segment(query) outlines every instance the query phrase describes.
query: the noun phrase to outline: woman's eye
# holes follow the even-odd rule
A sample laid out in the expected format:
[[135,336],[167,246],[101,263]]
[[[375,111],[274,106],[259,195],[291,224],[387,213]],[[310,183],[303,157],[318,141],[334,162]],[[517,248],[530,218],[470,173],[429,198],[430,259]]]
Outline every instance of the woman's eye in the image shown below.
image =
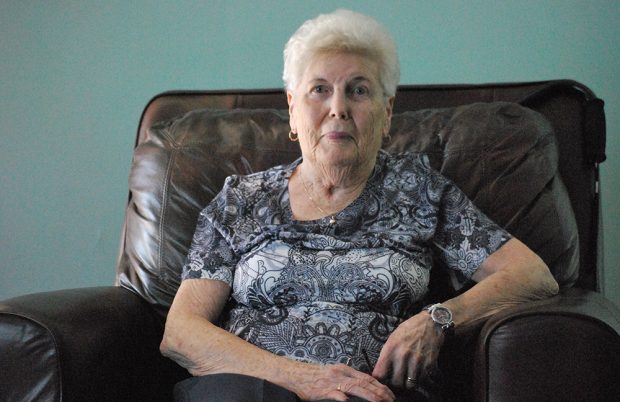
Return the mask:
[[363,86],[357,86],[353,88],[352,91],[353,96],[357,97],[366,96],[369,94],[369,91],[367,87]]
[[318,94],[323,94],[327,92],[328,90],[326,86],[324,85],[318,85],[314,87],[313,86],[312,92]]

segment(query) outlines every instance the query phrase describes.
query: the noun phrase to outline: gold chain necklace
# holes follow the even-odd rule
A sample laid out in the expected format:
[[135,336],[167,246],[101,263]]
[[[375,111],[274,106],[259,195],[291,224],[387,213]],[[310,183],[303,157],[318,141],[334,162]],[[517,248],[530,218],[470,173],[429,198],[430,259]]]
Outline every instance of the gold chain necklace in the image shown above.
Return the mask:
[[334,214],[330,214],[321,208],[311,195],[304,179],[301,173],[300,171],[299,175],[303,185],[304,191],[310,200],[313,204],[322,214],[327,216],[328,215],[330,216],[329,223],[330,225],[334,225],[338,222],[337,221]]

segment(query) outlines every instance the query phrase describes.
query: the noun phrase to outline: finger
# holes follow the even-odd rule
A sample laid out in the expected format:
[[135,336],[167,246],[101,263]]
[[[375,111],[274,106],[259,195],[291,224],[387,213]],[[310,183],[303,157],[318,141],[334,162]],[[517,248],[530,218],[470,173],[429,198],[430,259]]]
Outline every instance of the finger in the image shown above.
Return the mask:
[[418,370],[417,369],[418,378],[425,377],[432,377],[434,372],[438,370],[438,362],[439,348],[433,348],[427,353],[420,363]]
[[404,383],[404,387],[408,389],[412,389],[416,388],[418,384],[418,380],[420,376],[420,369],[422,365],[419,357],[417,356],[411,358],[408,363],[407,375],[406,375]]
[[416,377],[408,376],[405,381],[405,388],[409,390],[414,389],[415,389],[418,387],[418,383]]
[[370,375],[356,370],[352,368],[348,367],[348,371],[347,374],[350,375],[353,380],[353,384],[356,384],[369,387],[371,389],[385,390],[392,394],[393,394],[391,390],[384,384],[376,378]]
[[348,396],[344,393],[342,391],[334,390],[326,394],[326,398],[327,396],[328,400],[343,401],[343,402],[348,400]]
[[438,370],[437,361],[429,358],[423,365],[419,371],[418,374],[419,377],[433,377],[435,372]]
[[382,382],[384,382],[389,379],[389,375],[390,371],[391,363],[389,359],[385,358],[385,354],[384,350],[382,350],[373,370],[371,374],[375,378]]
[[404,384],[404,388],[409,389],[413,389],[417,388],[419,375],[414,371],[409,371],[405,379]]
[[397,359],[392,362],[392,371],[390,381],[393,386],[400,388],[404,388],[405,380],[407,376],[408,370],[407,362],[410,358],[406,357],[402,359]]
[[[363,397],[364,399],[375,400],[391,400],[396,397],[390,388],[375,378],[368,374],[359,371],[349,366],[341,366],[342,374],[346,376],[341,383],[341,390],[347,394]],[[369,395],[374,395],[375,397],[369,399]]]
[[373,378],[372,378],[370,382],[368,384],[368,388],[375,393],[381,396],[384,396],[380,399],[384,400],[386,396],[390,398],[395,398],[395,394],[393,392],[389,387],[384,384]]
[[394,393],[386,386],[373,378],[367,379],[355,379],[345,385],[342,390],[346,395],[356,396],[369,401],[391,401],[395,399]]

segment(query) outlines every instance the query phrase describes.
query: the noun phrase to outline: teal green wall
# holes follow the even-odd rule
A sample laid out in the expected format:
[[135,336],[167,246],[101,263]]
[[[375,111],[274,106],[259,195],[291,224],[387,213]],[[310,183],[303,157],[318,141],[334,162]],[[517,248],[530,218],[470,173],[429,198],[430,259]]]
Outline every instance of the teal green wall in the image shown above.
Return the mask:
[[572,78],[587,84],[605,101],[608,120],[608,161],[602,165],[603,211],[605,234],[605,293],[620,306],[620,180],[620,2],[614,0],[418,1],[157,1],[27,0],[0,2],[0,298],[36,291],[113,284],[114,268],[127,193],[127,179],[136,126],[143,107],[152,96],[164,90],[281,87],[281,50],[287,38],[303,20],[342,6],[370,14],[390,27],[400,47],[403,83],[468,83]]

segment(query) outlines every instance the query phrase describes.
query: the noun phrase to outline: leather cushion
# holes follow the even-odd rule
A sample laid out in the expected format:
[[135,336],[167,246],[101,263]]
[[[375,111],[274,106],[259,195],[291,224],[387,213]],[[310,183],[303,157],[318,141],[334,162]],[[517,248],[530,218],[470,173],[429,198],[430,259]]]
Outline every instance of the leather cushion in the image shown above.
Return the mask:
[[[258,109],[213,110],[195,110],[175,120],[157,124],[148,131],[146,139],[135,150],[130,177],[130,199],[127,207],[124,240],[118,266],[118,280],[121,285],[135,291],[157,307],[161,314],[165,314],[180,282],[180,273],[194,230],[198,213],[219,190],[226,176],[233,174],[245,174],[292,161],[300,155],[298,144],[288,141],[288,113],[284,110]],[[422,110],[395,114],[392,121],[392,140],[386,149],[391,152],[410,151],[426,153],[436,169],[456,182],[485,213],[542,256],[562,286],[570,286],[577,279],[579,259],[577,228],[570,203],[557,169],[558,157],[554,136],[550,125],[542,115],[514,103],[497,102],[473,104],[451,108]]]

